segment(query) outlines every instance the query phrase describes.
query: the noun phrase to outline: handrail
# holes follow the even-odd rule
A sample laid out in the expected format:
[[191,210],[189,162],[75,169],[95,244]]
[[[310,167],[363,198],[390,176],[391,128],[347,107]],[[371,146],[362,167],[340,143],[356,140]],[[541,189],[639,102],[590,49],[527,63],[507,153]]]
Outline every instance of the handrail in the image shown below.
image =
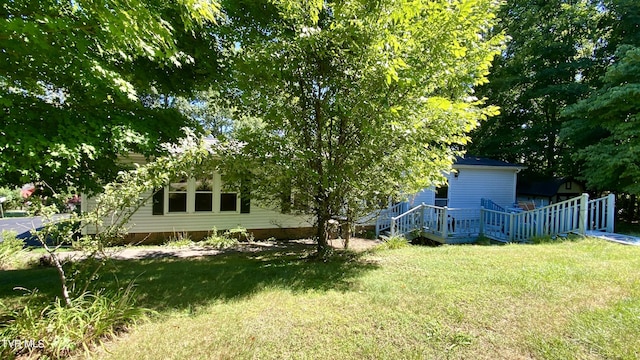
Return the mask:
[[380,234],[380,232],[388,228],[390,228],[391,224],[391,219],[394,214],[401,214],[401,209],[407,202],[400,202],[387,208],[381,210],[376,219],[376,236]]
[[481,207],[486,209],[491,210],[506,212],[506,209],[489,199],[481,198]]
[[417,212],[423,209],[429,205],[421,204],[395,217],[391,217],[390,232],[391,236],[399,235],[403,235],[407,233],[416,229],[416,222],[420,222],[420,226],[421,226],[423,215],[425,215],[421,211],[419,219],[417,216]]

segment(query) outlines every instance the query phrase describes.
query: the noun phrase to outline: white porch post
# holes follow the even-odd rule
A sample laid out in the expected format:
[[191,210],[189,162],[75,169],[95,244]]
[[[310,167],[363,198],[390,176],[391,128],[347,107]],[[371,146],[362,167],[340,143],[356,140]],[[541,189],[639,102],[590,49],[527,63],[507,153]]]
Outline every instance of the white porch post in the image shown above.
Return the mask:
[[511,242],[515,239],[514,234],[514,213],[512,212],[513,213],[509,213],[509,233],[507,238],[509,242]]
[[479,222],[480,220],[479,227],[479,236],[483,236],[484,234],[484,207],[481,207],[480,210],[480,217]]
[[588,230],[588,211],[589,195],[585,193],[583,193],[580,200],[580,205],[579,232],[581,235],[585,235],[587,230]]
[[615,212],[615,195],[613,194],[609,194],[607,198],[607,218],[606,231],[612,233],[614,232]]
[[424,201],[421,205],[420,216],[419,227],[420,225],[420,236],[421,234],[421,237],[425,227],[424,221],[425,217],[425,204]]
[[395,236],[396,232],[396,219],[395,217],[391,217],[390,230],[390,234],[391,236]]
[[446,240],[448,236],[448,218],[447,209],[446,205],[443,209],[442,214],[442,221],[441,219],[442,227],[442,235],[446,243]]

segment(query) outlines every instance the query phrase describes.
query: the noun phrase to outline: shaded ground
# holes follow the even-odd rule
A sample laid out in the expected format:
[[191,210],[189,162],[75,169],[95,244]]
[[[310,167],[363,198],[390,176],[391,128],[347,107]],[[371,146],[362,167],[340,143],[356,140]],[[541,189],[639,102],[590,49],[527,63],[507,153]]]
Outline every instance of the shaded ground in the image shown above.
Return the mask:
[[[238,246],[227,249],[217,249],[209,247],[204,247],[195,245],[186,247],[153,246],[114,248],[108,251],[111,258],[119,260],[150,259],[163,258],[187,258],[212,256],[227,253],[243,252],[244,253],[254,253],[266,251],[297,251],[306,249],[310,251],[315,250],[316,244],[312,239],[298,239],[300,240],[282,241],[264,241],[242,242]],[[368,250],[381,243],[381,241],[361,238],[352,238],[350,242],[349,249],[357,252]],[[66,258],[79,258],[83,253],[71,251],[59,254]],[[341,239],[331,240],[331,245],[337,249],[343,249],[343,243]]]

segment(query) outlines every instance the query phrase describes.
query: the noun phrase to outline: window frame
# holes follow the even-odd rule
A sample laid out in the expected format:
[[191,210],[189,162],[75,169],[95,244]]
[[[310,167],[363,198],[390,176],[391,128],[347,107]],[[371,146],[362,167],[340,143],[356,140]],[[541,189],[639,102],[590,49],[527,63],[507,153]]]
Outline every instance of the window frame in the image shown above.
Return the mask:
[[[193,178],[186,179],[186,192],[182,192],[171,190],[171,184],[180,183],[181,179],[177,181],[173,181],[168,185],[164,186],[163,203],[163,215],[168,216],[200,215],[223,214],[245,214],[250,213],[250,207],[243,207],[242,200],[243,195],[240,191],[224,190],[223,188],[221,178],[219,174],[214,174],[212,177],[203,179],[211,182],[211,190],[197,190],[197,179]],[[169,197],[171,193],[186,193],[186,211],[170,211]],[[196,210],[196,198],[197,194],[211,194],[211,210]],[[223,194],[235,194],[235,210],[221,210]]]
[[[189,179],[178,179],[180,180],[170,182],[170,184],[165,187],[165,214],[181,214],[189,212]],[[184,210],[171,210],[171,194],[184,194]],[[178,188],[172,185],[175,184],[186,184],[183,188],[185,190],[176,190]],[[172,190],[172,187],[176,189]]]

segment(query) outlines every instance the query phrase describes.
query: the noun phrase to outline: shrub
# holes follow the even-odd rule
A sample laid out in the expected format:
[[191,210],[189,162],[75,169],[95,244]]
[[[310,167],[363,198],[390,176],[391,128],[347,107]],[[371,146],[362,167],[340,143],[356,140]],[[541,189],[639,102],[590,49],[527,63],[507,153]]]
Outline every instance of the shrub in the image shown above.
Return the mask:
[[170,236],[168,240],[164,243],[165,246],[172,247],[188,247],[193,245],[194,243],[192,240],[190,235],[186,232],[176,232],[178,233],[174,233],[174,235]]
[[136,307],[133,288],[130,284],[125,288],[113,293],[101,292],[94,294],[86,293],[71,300],[71,305],[67,306],[60,298],[46,306],[38,302],[35,292],[27,294],[29,299],[23,308],[9,312],[3,316],[8,319],[0,329],[0,337],[6,339],[32,339],[32,346],[6,347],[0,348],[0,355],[7,357],[29,353],[38,356],[45,356],[53,358],[62,358],[79,349],[87,350],[93,345],[105,338],[109,338],[126,329],[127,326],[143,318],[150,310]]
[[378,246],[379,248],[384,249],[398,249],[410,246],[410,245],[409,241],[404,237],[395,235],[397,236],[392,236],[387,238],[383,238],[384,242]]
[[23,240],[19,239],[15,236],[18,234],[14,231],[2,231],[0,246],[0,269],[6,269],[15,266],[15,264],[21,260],[21,256],[24,252],[23,248],[24,244]]
[[239,239],[243,237],[247,240],[252,239],[252,235],[248,233],[246,229],[242,228],[236,228],[227,230],[223,233],[219,235],[218,229],[214,227],[211,234],[204,239],[198,244],[205,246],[209,246],[214,247],[220,249],[229,248],[238,245]]
[[7,187],[0,187],[0,197],[5,197],[6,201],[2,204],[3,210],[11,210],[20,209],[22,205],[23,201],[20,193],[20,189],[16,188],[12,189]]

